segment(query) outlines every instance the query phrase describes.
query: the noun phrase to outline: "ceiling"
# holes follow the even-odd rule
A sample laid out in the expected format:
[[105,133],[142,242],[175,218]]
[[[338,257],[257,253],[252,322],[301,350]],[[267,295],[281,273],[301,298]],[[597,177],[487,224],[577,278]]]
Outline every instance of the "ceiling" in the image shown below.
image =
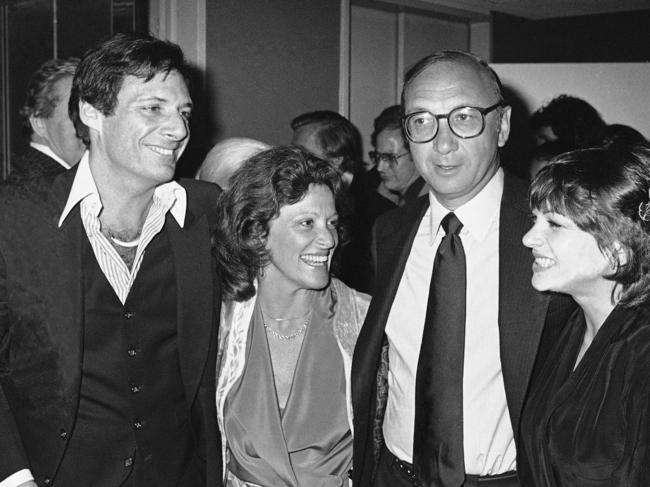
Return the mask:
[[650,2],[646,0],[393,0],[389,3],[415,7],[440,10],[444,13],[466,15],[476,18],[487,17],[493,11],[514,15],[530,19],[541,19],[610,13],[640,10],[650,10]]

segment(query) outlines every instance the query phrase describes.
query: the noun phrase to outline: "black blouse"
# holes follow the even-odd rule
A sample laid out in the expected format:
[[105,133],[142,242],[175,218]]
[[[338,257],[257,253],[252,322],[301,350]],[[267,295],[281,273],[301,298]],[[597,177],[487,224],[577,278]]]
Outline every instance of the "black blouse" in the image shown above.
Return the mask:
[[650,308],[646,305],[631,309],[616,307],[601,327],[577,367],[573,370],[586,327],[582,309],[576,310],[535,377],[522,415],[521,436],[522,453],[518,467],[522,485],[528,487],[574,486],[578,487],[601,486],[650,486]]

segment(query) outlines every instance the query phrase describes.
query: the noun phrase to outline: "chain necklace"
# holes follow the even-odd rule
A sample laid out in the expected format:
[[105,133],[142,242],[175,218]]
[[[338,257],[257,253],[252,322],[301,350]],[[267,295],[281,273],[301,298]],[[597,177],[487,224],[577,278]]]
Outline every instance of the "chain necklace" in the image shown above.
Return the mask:
[[[310,322],[311,318],[311,314],[310,314],[299,329],[293,333],[288,335],[283,335],[272,329],[270,325],[264,322],[264,327],[273,337],[282,341],[289,341],[294,340],[305,332]],[[275,321],[283,321],[277,319]]]

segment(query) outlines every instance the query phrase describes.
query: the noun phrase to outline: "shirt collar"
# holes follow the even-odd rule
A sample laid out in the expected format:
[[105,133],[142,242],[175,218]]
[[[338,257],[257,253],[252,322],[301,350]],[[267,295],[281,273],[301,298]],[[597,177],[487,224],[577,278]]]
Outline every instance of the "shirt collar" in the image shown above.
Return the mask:
[[[89,162],[89,153],[87,150],[82,157],[77,167],[77,171],[64,209],[61,215],[58,225],[60,227],[74,207],[82,201],[90,197],[94,199],[96,203],[94,210],[96,216],[98,216],[102,206],[98,190],[91,172]],[[183,228],[187,207],[187,197],[186,190],[174,180],[156,187],[153,198],[160,203],[165,213],[169,211],[175,219],[180,227]]]
[[39,151],[53,159],[62,166],[67,169],[71,169],[71,165],[66,162],[53,151],[49,146],[42,144],[34,142],[30,142],[30,146],[35,149]]
[[[504,176],[503,169],[499,168],[495,174],[481,191],[469,201],[454,210],[455,214],[463,224],[463,231],[467,231],[478,241],[482,241],[486,238],[492,224],[499,214],[504,185]],[[432,243],[440,229],[441,220],[450,211],[441,204],[430,189],[429,193],[430,209],[430,237]]]

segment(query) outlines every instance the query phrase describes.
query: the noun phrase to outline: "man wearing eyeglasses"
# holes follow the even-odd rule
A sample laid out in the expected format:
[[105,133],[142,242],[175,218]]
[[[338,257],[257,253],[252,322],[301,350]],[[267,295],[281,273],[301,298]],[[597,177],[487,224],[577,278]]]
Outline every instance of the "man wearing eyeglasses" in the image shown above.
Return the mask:
[[402,110],[400,105],[394,105],[387,108],[376,118],[374,123],[375,129],[371,137],[375,150],[368,153],[377,170],[382,182],[377,191],[386,190],[397,197],[397,203],[401,205],[412,199],[417,197],[424,183],[417,170],[411,156],[407,141],[403,133],[401,123]]
[[516,441],[519,419],[550,300],[530,286],[532,258],[520,242],[529,225],[525,184],[501,170],[498,150],[509,138],[511,108],[504,103],[498,76],[483,60],[464,52],[442,51],[422,59],[407,72],[402,94],[403,128],[416,168],[428,185],[428,195],[378,218],[374,234],[377,283],[370,308],[358,341],[353,363],[354,451],[354,486],[419,486],[453,487],[486,485],[492,487],[518,486]]

